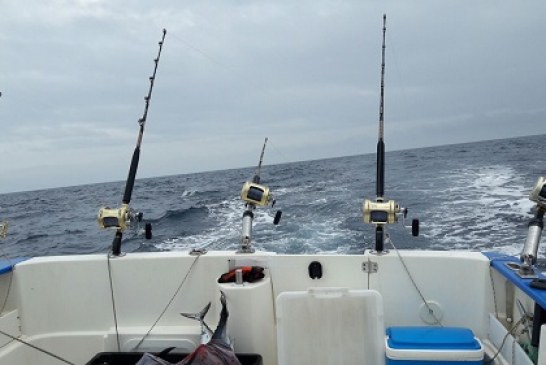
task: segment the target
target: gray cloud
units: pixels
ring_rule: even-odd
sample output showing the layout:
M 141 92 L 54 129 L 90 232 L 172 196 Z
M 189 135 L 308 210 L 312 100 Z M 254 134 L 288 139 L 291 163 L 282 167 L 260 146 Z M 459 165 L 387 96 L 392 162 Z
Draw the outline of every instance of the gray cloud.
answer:
M 430 1 L 336 1 L 316 0 L 263 2 L 249 1 L 201 1 L 197 2 L 161 1 L 31 1 L 3 2 L 0 17 L 0 92 L 0 124 L 3 130 L 0 148 L 5 163 L 0 186 L 2 192 L 125 179 L 138 128 L 137 121 L 140 116 L 162 27 L 169 29 L 145 133 L 139 177 L 143 177 L 255 165 L 264 136 L 268 136 L 274 148 L 266 154 L 266 164 L 374 152 L 377 128 L 382 13 L 387 12 L 386 140 L 388 150 L 546 133 L 544 100 L 546 79 L 544 67 L 546 23 L 542 19 L 546 5 L 540 1 L 512 2 Z

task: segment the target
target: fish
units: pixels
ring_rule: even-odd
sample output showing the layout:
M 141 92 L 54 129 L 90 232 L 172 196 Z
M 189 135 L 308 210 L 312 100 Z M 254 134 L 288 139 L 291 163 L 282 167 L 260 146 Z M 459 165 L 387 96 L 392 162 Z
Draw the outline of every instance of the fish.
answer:
M 202 340 L 207 338 L 208 333 L 212 333 L 209 341 L 205 343 L 200 344 L 194 351 L 179 362 L 173 364 L 159 356 L 154 355 L 146 352 L 143 356 L 135 365 L 241 365 L 230 344 L 227 334 L 227 322 L 229 315 L 225 294 L 221 292 L 220 300 L 222 307 L 219 321 L 216 329 L 213 334 L 204 321 L 204 317 L 210 308 L 210 303 L 201 311 L 195 314 L 181 313 L 185 317 L 198 320 L 202 326 Z M 163 355 L 171 349 L 167 349 L 161 353 Z

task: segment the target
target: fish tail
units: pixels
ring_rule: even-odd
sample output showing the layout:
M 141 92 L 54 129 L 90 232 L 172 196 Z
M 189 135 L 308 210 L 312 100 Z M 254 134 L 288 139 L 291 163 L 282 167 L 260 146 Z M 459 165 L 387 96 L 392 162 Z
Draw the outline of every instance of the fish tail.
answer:
M 194 313 L 179 313 L 184 317 L 196 320 L 200 322 L 204 322 L 204 319 L 209 310 L 211 306 L 211 302 L 209 302 L 200 312 Z

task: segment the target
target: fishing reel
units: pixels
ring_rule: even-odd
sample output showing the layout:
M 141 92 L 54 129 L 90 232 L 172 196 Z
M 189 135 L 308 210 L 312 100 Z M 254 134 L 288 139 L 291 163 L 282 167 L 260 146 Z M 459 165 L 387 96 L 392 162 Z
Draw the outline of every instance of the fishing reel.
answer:
M 240 196 L 245 203 L 245 211 L 243 215 L 241 243 L 238 253 L 253 253 L 254 249 L 251 247 L 252 225 L 254 215 L 253 210 L 258 206 L 267 206 L 271 201 L 271 207 L 274 207 L 276 201 L 272 198 L 269 188 L 260 184 L 260 175 L 263 158 L 268 139 L 266 136 L 262 149 L 259 162 L 254 176 L 252 180 L 245 182 L 241 191 Z M 276 212 L 273 222 L 274 225 L 279 225 L 282 213 L 280 210 Z
M 363 204 L 363 218 L 365 223 L 376 225 L 376 244 L 375 251 L 379 254 L 384 253 L 384 245 L 386 233 L 386 225 L 397 223 L 400 215 L 402 216 L 404 228 L 411 228 L 412 234 L 415 237 L 419 235 L 419 219 L 412 219 L 412 226 L 406 226 L 405 222 L 407 217 L 408 212 L 408 208 L 401 208 L 400 205 L 393 200 L 383 201 L 379 199 L 376 202 L 366 199 Z
M 137 212 L 131 208 L 130 208 L 128 204 L 123 204 L 120 208 L 113 209 L 108 207 L 100 208 L 98 215 L 98 224 L 101 229 L 114 229 L 121 232 L 129 228 L 137 226 L 143 219 L 143 213 Z M 145 239 L 152 239 L 152 228 L 150 223 L 146 223 L 145 228 Z
M 400 213 L 401 209 L 399 205 L 394 200 L 390 200 L 385 202 L 381 201 L 373 202 L 370 200 L 366 199 L 363 204 L 364 220 L 365 223 L 379 225 L 392 224 L 396 223 L 398 219 L 397 215 Z
M 268 187 L 252 182 L 247 181 L 244 184 L 240 194 L 241 199 L 247 203 L 259 206 L 266 206 L 272 201 L 272 197 L 270 194 L 270 190 Z M 273 200 L 272 207 L 276 202 Z
M 252 226 L 254 215 L 253 210 L 258 206 L 266 207 L 270 203 L 273 208 L 277 200 L 273 199 L 268 187 L 261 185 L 256 182 L 254 182 L 260 178 L 255 178 L 253 182 L 248 181 L 244 183 L 243 187 L 240 194 L 241 199 L 245 202 L 245 211 L 243 214 L 243 219 L 241 239 L 241 245 L 238 251 L 240 253 L 253 253 L 255 249 L 251 248 Z M 273 222 L 274 225 L 278 225 L 282 215 L 282 211 L 278 210 L 275 215 Z
M 374 202 L 370 200 L 365 200 L 363 206 L 364 218 L 364 222 L 368 224 L 380 225 L 393 224 L 398 222 L 399 216 L 402 216 L 403 225 L 404 227 L 412 230 L 412 236 L 417 237 L 419 234 L 419 219 L 412 219 L 411 226 L 406 225 L 406 221 L 408 212 L 408 208 L 401 208 L 393 199 L 385 202 L 381 201 Z
M 8 222 L 4 222 L 0 223 L 0 238 L 4 239 L 5 238 L 6 238 L 8 231 Z
M 122 204 L 121 208 L 111 209 L 113 208 L 105 207 L 100 209 L 98 215 L 98 221 L 100 229 L 114 229 L 124 231 L 131 223 L 136 218 L 138 219 L 133 209 L 126 204 Z

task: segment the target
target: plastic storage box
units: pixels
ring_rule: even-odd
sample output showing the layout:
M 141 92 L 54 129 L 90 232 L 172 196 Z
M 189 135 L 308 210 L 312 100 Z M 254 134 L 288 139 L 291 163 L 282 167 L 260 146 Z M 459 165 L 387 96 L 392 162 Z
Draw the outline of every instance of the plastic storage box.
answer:
M 483 365 L 484 351 L 482 344 L 474 335 L 470 329 L 457 327 L 391 327 L 387 329 L 386 348 L 387 365 L 457 365 L 461 364 L 470 365 Z

